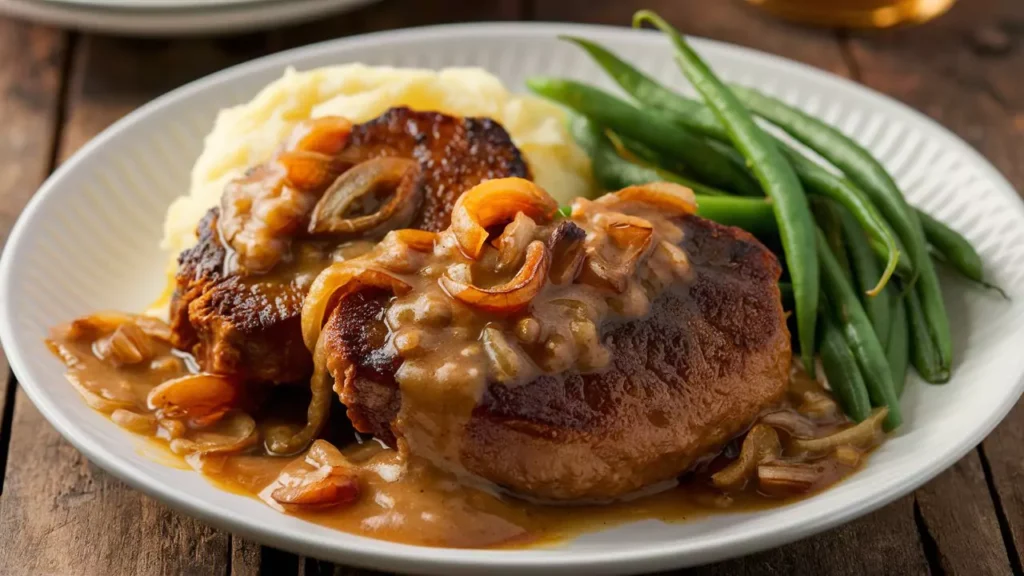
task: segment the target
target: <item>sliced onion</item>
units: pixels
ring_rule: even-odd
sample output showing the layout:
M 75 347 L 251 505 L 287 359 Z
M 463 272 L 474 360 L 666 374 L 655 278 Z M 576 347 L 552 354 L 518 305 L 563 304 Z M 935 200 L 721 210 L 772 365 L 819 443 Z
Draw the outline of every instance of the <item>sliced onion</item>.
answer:
M 411 159 L 392 157 L 378 157 L 356 165 L 339 176 L 318 201 L 311 215 L 308 232 L 314 235 L 330 235 L 375 234 L 404 227 L 411 222 L 420 204 L 422 193 L 421 171 L 417 162 Z M 359 202 L 368 200 L 375 201 L 372 197 L 388 190 L 390 198 L 371 214 L 348 216 Z
M 533 364 L 522 354 L 517 346 L 509 341 L 504 332 L 493 326 L 488 326 L 483 330 L 482 341 L 483 348 L 490 362 L 492 376 L 499 382 L 505 385 L 532 380 L 534 376 Z
M 765 424 L 784 431 L 792 438 L 813 438 L 815 435 L 815 427 L 813 422 L 794 412 L 787 410 L 783 410 L 765 415 L 760 419 L 760 423 Z
M 303 303 L 301 320 L 304 342 L 310 351 L 315 349 L 323 325 L 333 307 L 341 296 L 364 287 L 377 287 L 390 290 L 397 295 L 402 295 L 412 290 L 409 285 L 385 272 L 369 268 L 355 261 L 344 261 L 333 264 L 321 272 L 314 281 Z
M 187 418 L 209 423 L 217 420 L 235 405 L 239 398 L 239 386 L 236 381 L 225 376 L 207 373 L 187 375 L 167 381 L 152 389 L 146 398 L 149 410 L 159 410 L 165 418 Z
M 256 444 L 259 436 L 254 419 L 244 412 L 234 411 L 213 425 L 191 433 L 187 435 L 187 440 L 192 443 L 191 452 L 203 454 L 227 454 L 240 452 Z
M 824 477 L 826 471 L 823 464 L 795 463 L 775 463 L 757 466 L 758 487 L 761 492 L 776 496 L 782 496 L 804 494 L 812 490 Z
M 270 498 L 287 509 L 298 510 L 313 510 L 329 508 L 354 502 L 360 494 L 359 478 L 356 470 L 333 445 L 323 440 L 317 440 L 310 448 L 303 462 L 287 467 L 275 483 L 277 487 L 270 492 Z
M 75 370 L 69 370 L 66 375 L 69 382 L 78 392 L 89 407 L 101 413 L 110 414 L 119 409 L 131 409 L 136 406 L 126 383 L 120 383 L 118 392 L 122 392 L 119 398 L 109 397 L 111 389 L 106 386 L 101 392 L 107 393 L 105 397 L 96 391 L 91 390 L 78 378 L 79 372 Z
M 697 213 L 697 207 L 695 195 L 691 189 L 678 184 L 667 182 L 656 182 L 635 186 L 631 186 L 599 198 L 596 202 L 610 206 L 630 202 L 640 202 L 654 207 L 667 216 L 674 217 Z
M 564 284 L 573 282 L 579 274 L 583 266 L 586 254 L 585 245 L 586 232 L 581 228 L 569 220 L 562 220 L 552 233 L 547 243 L 552 260 L 549 277 L 553 284 Z
M 536 184 L 522 178 L 503 178 L 485 181 L 466 192 L 457 200 L 453 209 L 450 228 L 453 232 L 463 253 L 471 259 L 478 259 L 488 237 L 487 228 L 512 221 L 520 211 L 537 222 L 545 223 L 551 220 L 558 207 L 557 202 Z
M 440 282 L 445 291 L 454 298 L 476 308 L 497 313 L 510 313 L 520 310 L 529 304 L 545 284 L 549 265 L 548 251 L 543 242 L 534 241 L 527 248 L 524 264 L 513 278 L 507 282 L 489 289 L 483 289 L 469 283 L 462 279 L 456 279 L 448 274 L 441 276 Z
M 610 289 L 618 293 L 625 291 L 630 277 L 635 273 L 636 267 L 642 259 L 648 255 L 651 249 L 654 235 L 653 225 L 648 221 L 641 218 L 618 213 L 603 213 L 596 219 L 617 250 L 610 254 L 606 247 L 596 246 L 588 246 L 581 281 L 596 287 Z
M 653 239 L 654 228 L 652 223 L 642 218 L 619 213 L 606 213 L 598 217 L 605 231 L 615 246 L 626 251 L 630 258 L 633 253 L 644 254 L 649 247 Z
M 94 342 L 93 347 L 95 354 L 102 360 L 108 361 L 115 367 L 138 364 L 149 361 L 154 354 L 149 337 L 134 322 L 125 322 L 119 326 L 108 336 Z
M 153 435 L 157 429 L 157 420 L 155 416 L 151 414 L 141 414 L 132 410 L 124 409 L 116 409 L 110 415 L 111 420 L 116 424 L 121 427 L 132 432 L 142 435 L 149 436 Z
M 858 424 L 826 437 L 806 440 L 802 439 L 795 439 L 790 446 L 799 451 L 813 453 L 824 453 L 844 445 L 860 447 L 866 447 L 875 443 L 882 433 L 882 424 L 888 413 L 888 408 L 882 407 L 874 410 L 870 416 Z
M 836 448 L 834 452 L 834 457 L 837 462 L 851 468 L 855 468 L 860 464 L 862 456 L 861 451 L 854 447 L 849 445 L 843 445 Z
M 307 421 L 304 427 L 298 432 L 290 435 L 289 430 L 282 428 L 275 429 L 268 432 L 266 447 L 272 453 L 283 456 L 297 453 L 307 447 L 324 427 L 329 417 L 332 399 L 332 380 L 327 368 L 327 362 L 325 338 L 321 336 L 314 347 L 314 371 L 310 382 L 311 398 L 307 411 Z
M 290 135 L 286 144 L 285 149 L 313 152 L 333 156 L 339 154 L 346 146 L 353 126 L 352 122 L 341 116 L 325 116 L 304 121 L 295 128 Z
M 769 426 L 762 424 L 756 424 L 748 433 L 743 442 L 740 453 L 737 459 L 726 467 L 713 475 L 711 479 L 714 485 L 721 489 L 735 490 L 742 489 L 746 483 L 753 475 L 759 464 L 775 459 L 781 454 L 781 446 L 777 433 Z
M 314 192 L 318 193 L 326 188 L 336 180 L 345 166 L 330 156 L 316 152 L 298 151 L 287 151 L 279 154 L 274 161 L 285 169 L 285 183 L 293 189 L 304 192 Z
M 537 227 L 536 223 L 523 212 L 519 212 L 502 233 L 496 242 L 499 254 L 496 270 L 500 271 L 509 269 L 516 265 L 522 257 L 529 243 L 533 240 Z
M 420 252 L 428 253 L 432 252 L 438 237 L 437 233 L 425 230 L 411 229 L 401 229 L 392 232 L 388 235 L 394 237 L 396 241 L 403 243 L 413 250 Z
M 409 274 L 414 273 L 422 267 L 425 255 L 432 252 L 434 244 L 437 239 L 437 234 L 433 232 L 411 229 L 402 229 L 389 232 L 377 246 L 375 261 L 383 267 L 396 273 Z

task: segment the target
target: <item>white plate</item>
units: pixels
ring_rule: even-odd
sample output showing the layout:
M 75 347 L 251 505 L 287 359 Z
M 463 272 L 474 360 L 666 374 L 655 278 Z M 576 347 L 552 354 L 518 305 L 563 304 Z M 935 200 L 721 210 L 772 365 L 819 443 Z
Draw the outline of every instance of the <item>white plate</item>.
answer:
M 558 33 L 573 33 L 599 40 L 662 79 L 679 81 L 667 43 L 658 34 L 614 28 L 547 24 L 485 24 L 405 30 L 336 41 L 282 53 L 221 72 L 166 95 L 123 119 L 83 148 L 43 185 L 15 227 L 0 265 L 0 338 L 22 386 L 50 422 L 92 461 L 146 493 L 213 524 L 272 545 L 339 562 L 393 570 L 447 574 L 539 572 L 595 574 L 650 571 L 713 561 L 791 542 L 860 516 L 914 489 L 956 461 L 992 430 L 1020 396 L 1024 361 L 1024 206 L 1006 180 L 974 150 L 943 128 L 909 108 L 838 77 L 762 53 L 710 41 L 694 43 L 724 77 L 776 93 L 840 126 L 883 158 L 913 202 L 963 232 L 981 251 L 990 279 L 1011 291 L 1012 302 L 946 277 L 944 287 L 953 326 L 957 360 L 952 380 L 946 386 L 928 386 L 913 377 L 904 396 L 905 425 L 872 456 L 866 468 L 842 484 L 802 502 L 754 513 L 723 514 L 687 523 L 641 522 L 583 536 L 558 548 L 520 551 L 462 550 L 409 547 L 338 532 L 279 514 L 255 500 L 216 490 L 195 473 L 166 468 L 139 455 L 126 433 L 81 403 L 63 377 L 63 368 L 41 343 L 48 326 L 99 309 L 141 310 L 162 287 L 165 256 L 157 248 L 164 207 L 187 188 L 189 169 L 218 109 L 247 100 L 290 65 L 304 69 L 350 61 L 405 66 L 479 65 L 488 68 L 517 90 L 533 74 L 566 75 L 608 86 L 608 82 L 578 49 L 556 40 Z
M 185 10 L 217 8 L 259 3 L 286 3 L 291 0 L 35 0 L 48 3 L 63 4 L 88 7 L 142 11 L 155 10 Z
M 139 4 L 150 4 L 145 0 L 100 0 L 105 6 L 98 6 L 91 0 L 48 1 L 32 0 L 0 0 L 0 16 L 9 16 L 50 25 L 107 33 L 143 36 L 176 36 L 248 31 L 280 26 L 354 9 L 380 0 L 185 0 L 187 6 L 171 8 L 178 0 L 153 0 L 161 5 L 141 10 Z

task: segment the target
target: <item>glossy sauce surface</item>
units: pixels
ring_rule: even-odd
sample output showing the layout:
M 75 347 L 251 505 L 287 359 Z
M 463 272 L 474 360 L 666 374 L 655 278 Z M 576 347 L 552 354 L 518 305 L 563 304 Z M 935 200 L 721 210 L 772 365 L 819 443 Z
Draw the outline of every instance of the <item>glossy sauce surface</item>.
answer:
M 797 496 L 767 496 L 750 487 L 726 494 L 710 485 L 709 474 L 725 466 L 738 452 L 735 443 L 682 479 L 678 486 L 624 501 L 598 505 L 562 506 L 542 505 L 465 486 L 453 476 L 416 457 L 407 459 L 369 438 L 357 438 L 342 422 L 332 422 L 328 434 L 359 473 L 361 495 L 347 506 L 315 511 L 285 509 L 269 495 L 280 485 L 281 474 L 309 471 L 311 467 L 305 457 L 270 457 L 260 443 L 252 442 L 236 453 L 199 452 L 177 455 L 184 441 L 208 446 L 239 444 L 232 434 L 232 427 L 246 429 L 238 411 L 228 412 L 213 428 L 184 420 L 162 417 L 151 408 L 147 396 L 164 381 L 193 374 L 196 368 L 189 358 L 160 343 L 165 332 L 158 321 L 126 315 L 110 314 L 55 329 L 48 344 L 68 363 L 68 377 L 92 407 L 110 416 L 115 422 L 149 439 L 140 451 L 166 463 L 185 462 L 224 490 L 259 498 L 276 509 L 342 531 L 411 544 L 464 548 L 513 547 L 551 544 L 578 534 L 643 519 L 655 519 L 671 522 L 690 520 L 721 511 L 753 510 L 783 504 Z M 774 412 L 795 414 L 816 424 L 816 435 L 827 435 L 850 424 L 835 412 L 835 405 L 817 383 L 796 372 L 784 403 Z M 128 351 L 121 351 L 122 358 L 139 362 L 115 365 L 108 350 L 112 334 L 128 323 L 144 325 L 147 338 L 145 361 Z M 266 393 L 276 408 L 273 419 L 254 410 L 257 427 L 261 430 L 309 399 L 304 389 L 283 387 Z M 847 466 L 831 458 L 812 460 L 802 457 L 800 463 L 815 462 L 825 469 L 815 492 L 855 471 L 865 458 Z

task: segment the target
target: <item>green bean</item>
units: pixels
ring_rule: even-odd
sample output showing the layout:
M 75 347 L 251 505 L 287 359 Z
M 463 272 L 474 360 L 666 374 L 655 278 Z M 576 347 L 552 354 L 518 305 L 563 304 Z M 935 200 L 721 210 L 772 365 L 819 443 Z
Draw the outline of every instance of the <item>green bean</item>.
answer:
M 618 190 L 625 187 L 659 181 L 671 181 L 691 188 L 695 193 L 707 196 L 723 196 L 723 192 L 696 182 L 678 175 L 635 164 L 620 156 L 611 141 L 600 127 L 585 117 L 577 114 L 571 114 L 569 123 L 570 132 L 577 143 L 591 159 L 592 172 L 597 183 L 607 190 Z
M 827 243 L 829 247 L 840 266 L 847 280 L 852 283 L 854 279 L 848 254 L 844 243 L 842 225 L 840 220 L 839 207 L 828 200 L 816 198 L 811 204 L 816 221 L 819 227 L 824 231 Z
M 935 343 L 928 335 L 928 325 L 919 295 L 916 290 L 906 290 L 904 296 L 910 334 L 910 354 L 914 366 L 923 379 L 932 384 L 941 384 L 947 382 L 950 377 L 950 370 L 942 364 L 941 357 Z
M 839 203 L 854 216 L 857 222 L 871 238 L 870 246 L 878 258 L 886 265 L 877 283 L 866 290 L 869 295 L 877 295 L 888 283 L 894 272 L 899 272 L 902 277 L 910 278 L 915 274 L 911 260 L 900 249 L 898 239 L 884 218 L 873 205 L 855 185 L 829 172 L 797 151 L 780 142 L 780 146 L 810 193 L 829 198 Z
M 673 122 L 658 111 L 641 109 L 602 90 L 569 80 L 535 77 L 527 81 L 528 87 L 537 94 L 560 103 L 588 117 L 592 121 L 619 134 L 635 139 L 667 155 L 678 156 L 687 166 L 691 167 L 696 177 L 712 186 L 749 195 L 757 195 L 757 184 L 745 173 L 736 169 L 732 163 L 709 145 L 707 141 Z
M 894 270 L 909 279 L 915 272 L 908 257 L 899 250 L 896 236 L 868 198 L 853 185 L 827 171 L 786 144 L 776 139 L 776 143 L 788 157 L 808 193 L 832 198 L 851 211 L 872 239 L 872 247 L 881 260 L 887 262 L 885 273 L 879 284 L 872 289 L 873 294 L 879 292 Z M 596 43 L 578 37 L 562 37 L 581 47 L 628 93 L 640 103 L 668 112 L 679 124 L 710 138 L 725 142 L 730 141 L 728 133 L 711 110 L 704 104 L 684 97 L 667 88 Z
M 878 262 L 874 256 L 865 233 L 850 213 L 842 209 L 838 210 L 842 236 L 849 255 L 851 264 L 864 308 L 883 347 L 887 346 L 890 330 L 890 315 L 892 307 L 891 298 L 893 290 L 888 287 L 875 296 L 870 295 L 871 290 L 877 283 L 882 274 Z
M 902 394 L 906 380 L 909 355 L 909 348 L 907 318 L 906 305 L 902 298 L 895 298 L 889 333 L 886 354 L 893 376 L 895 391 L 899 398 Z
M 917 210 L 927 240 L 942 258 L 944 262 L 948 264 L 966 278 L 992 290 L 999 292 L 1003 297 L 1008 299 L 1008 295 L 998 286 L 985 281 L 982 261 L 980 256 L 971 244 L 960 234 L 921 210 Z
M 698 196 L 698 206 L 697 215 L 710 220 L 726 225 L 739 227 L 758 237 L 772 236 L 777 235 L 773 209 L 770 202 L 763 199 L 728 196 L 716 197 Z
M 819 345 L 822 363 L 829 387 L 836 395 L 844 411 L 849 417 L 858 422 L 867 418 L 871 412 L 871 403 L 865 382 L 854 356 L 842 333 L 826 314 L 820 320 L 822 328 L 822 334 Z
M 928 331 L 913 334 L 915 339 L 930 338 L 934 341 L 942 368 L 948 372 L 952 362 L 952 336 L 938 278 L 930 260 L 921 222 L 916 212 L 908 204 L 892 178 L 881 164 L 865 149 L 835 128 L 778 100 L 749 89 L 737 87 L 735 91 L 738 97 L 757 114 L 772 122 L 815 151 L 842 171 L 866 193 L 885 216 L 909 252 L 919 275 L 913 289 L 918 293 Z
M 855 357 L 866 384 L 872 403 L 877 406 L 886 406 L 889 410 L 885 423 L 888 430 L 898 427 L 902 421 L 898 398 L 895 393 L 891 370 L 885 352 L 853 287 L 846 281 L 838 264 L 828 248 L 823 232 L 819 229 L 817 233 L 818 254 L 821 261 L 822 285 L 829 302 L 831 311 Z
M 795 291 L 798 337 L 804 367 L 811 376 L 815 373 L 814 356 L 815 326 L 818 311 L 819 281 L 818 259 L 815 255 L 814 224 L 807 199 L 799 180 L 788 162 L 768 135 L 764 133 L 742 105 L 692 49 L 679 32 L 652 11 L 640 10 L 634 16 L 633 23 L 635 27 L 650 22 L 669 36 L 676 49 L 676 62 L 684 74 L 703 97 L 726 130 L 733 145 L 741 152 L 769 198 L 771 198 L 788 269 Z
M 979 282 L 984 282 L 984 277 L 982 260 L 971 244 L 959 234 L 923 211 L 917 210 L 927 241 L 943 255 L 951 265 L 967 278 Z
M 682 175 L 692 174 L 692 171 L 676 159 L 669 159 L 664 155 L 644 144 L 634 139 L 622 136 L 618 134 L 611 134 L 609 137 L 618 149 L 623 150 L 642 162 L 655 167 L 659 167 L 669 172 Z M 624 157 L 631 159 L 627 156 Z

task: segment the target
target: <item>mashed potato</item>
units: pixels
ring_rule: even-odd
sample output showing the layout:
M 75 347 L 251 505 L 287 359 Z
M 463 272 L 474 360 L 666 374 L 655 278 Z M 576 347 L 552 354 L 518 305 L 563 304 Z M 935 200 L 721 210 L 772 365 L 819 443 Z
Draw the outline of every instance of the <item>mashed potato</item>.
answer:
M 283 77 L 266 87 L 249 103 L 221 111 L 192 172 L 189 195 L 176 199 L 167 212 L 162 247 L 175 255 L 195 242 L 195 226 L 208 209 L 218 204 L 225 185 L 248 167 L 270 157 L 296 124 L 304 119 L 337 114 L 358 123 L 375 118 L 392 106 L 407 106 L 416 110 L 437 111 L 453 115 L 490 117 L 504 126 L 524 155 L 537 182 L 562 203 L 592 191 L 588 158 L 573 142 L 564 124 L 564 112 L 556 106 L 531 96 L 511 94 L 496 77 L 481 69 L 453 68 L 439 71 L 365 66 L 358 63 L 303 72 L 288 70 Z

